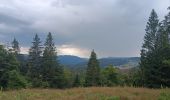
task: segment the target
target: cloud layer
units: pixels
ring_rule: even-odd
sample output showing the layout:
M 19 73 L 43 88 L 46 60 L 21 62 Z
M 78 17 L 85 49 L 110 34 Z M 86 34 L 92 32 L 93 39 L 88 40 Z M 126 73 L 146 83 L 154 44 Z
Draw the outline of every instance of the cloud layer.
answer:
M 167 7 L 169 6 L 170 2 L 169 0 L 143 0 L 139 1 L 135 0 L 2 0 L 0 2 L 0 41 L 5 43 L 11 41 L 15 36 L 18 40 L 23 48 L 28 48 L 31 44 L 32 39 L 35 33 L 38 33 L 44 42 L 46 36 L 48 32 L 52 32 L 54 36 L 56 44 L 61 54 L 73 54 L 85 57 L 91 49 L 95 49 L 99 55 L 99 57 L 108 56 L 139 56 L 141 46 L 143 39 L 145 26 L 151 10 L 154 8 L 157 12 L 161 20 L 167 12 Z M 66 45 L 68 47 L 62 47 Z

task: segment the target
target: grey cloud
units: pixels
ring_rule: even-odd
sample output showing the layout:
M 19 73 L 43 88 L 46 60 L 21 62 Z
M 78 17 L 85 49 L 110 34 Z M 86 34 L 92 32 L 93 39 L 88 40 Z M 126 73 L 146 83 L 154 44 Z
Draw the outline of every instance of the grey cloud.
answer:
M 94 49 L 98 52 L 99 56 L 139 56 L 141 45 L 143 41 L 143 37 L 145 33 L 144 29 L 151 10 L 154 8 L 158 13 L 161 19 L 167 12 L 166 8 L 169 6 L 170 2 L 169 0 L 163 0 L 165 1 L 157 0 L 139 0 L 141 1 L 133 0 L 51 0 L 47 1 L 41 0 L 33 1 L 35 0 L 26 0 L 26 3 L 23 2 L 16 5 L 15 0 L 6 0 L 5 5 L 13 7 L 8 9 L 1 7 L 0 8 L 4 10 L 4 12 L 9 12 L 7 13 L 0 13 L 0 23 L 7 24 L 5 25 L 20 28 L 16 32 L 15 29 L 13 34 L 9 34 L 8 30 L 5 29 L 8 34 L 0 38 L 4 40 L 9 40 L 8 37 L 12 37 L 16 36 L 23 44 L 29 46 L 32 40 L 32 38 L 35 33 L 39 33 L 43 41 L 48 32 L 51 31 L 55 37 L 55 41 L 57 45 L 68 44 L 72 44 L 77 46 L 81 48 Z M 5 32 L 5 31 L 0 30 L 0 35 Z M 14 1 L 13 5 L 10 4 L 11 1 Z M 24 14 L 24 16 L 20 17 L 18 16 Z M 9 13 L 13 11 L 12 14 Z M 17 1 L 20 2 L 20 0 Z
M 87 6 L 95 4 L 103 0 L 54 0 L 51 4 L 54 6 L 60 6 L 58 5 L 62 6 L 61 5 L 64 7 L 69 5 L 74 6 Z
M 18 26 L 16 27 L 25 26 L 29 26 L 30 24 L 30 23 L 26 21 L 20 20 L 11 16 L 0 13 L 0 23 L 5 24 L 11 26 Z M 18 17 L 19 17 L 19 16 L 18 15 Z

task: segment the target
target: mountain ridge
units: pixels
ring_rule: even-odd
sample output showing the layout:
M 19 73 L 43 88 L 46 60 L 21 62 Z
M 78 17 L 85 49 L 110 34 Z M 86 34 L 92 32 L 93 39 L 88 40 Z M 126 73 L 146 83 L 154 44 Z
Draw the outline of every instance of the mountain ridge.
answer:
M 109 65 L 113 65 L 117 67 L 134 67 L 138 66 L 138 65 L 140 58 L 141 57 L 104 57 L 106 58 L 102 58 L 98 59 L 100 63 L 101 68 L 102 67 L 105 67 Z M 60 55 L 59 54 L 58 59 L 61 65 L 63 65 L 67 67 L 86 67 L 88 62 L 88 58 L 82 58 L 77 56 L 69 55 Z M 26 61 L 28 59 L 28 55 L 22 54 L 19 55 L 19 60 L 24 61 Z

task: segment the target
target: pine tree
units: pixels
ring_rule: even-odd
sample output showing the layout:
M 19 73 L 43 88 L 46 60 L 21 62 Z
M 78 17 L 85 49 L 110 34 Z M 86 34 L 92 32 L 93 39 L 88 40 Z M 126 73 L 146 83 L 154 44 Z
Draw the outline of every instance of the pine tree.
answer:
M 159 82 L 158 82 L 161 86 L 166 87 L 170 87 L 170 62 L 169 64 L 170 60 L 170 42 L 169 38 L 170 32 L 170 13 L 169 11 L 168 15 L 165 16 L 165 21 L 164 19 L 160 25 L 159 32 L 158 30 L 157 43 L 157 47 L 156 45 L 157 49 L 156 53 L 157 57 L 157 67 L 158 65 L 157 69 L 159 70 L 159 73 L 155 73 L 157 74 L 157 78 Z
M 32 45 L 33 44 L 29 51 L 29 57 L 28 66 L 29 68 L 28 75 L 30 78 L 30 79 L 32 82 L 33 87 L 40 87 L 41 85 L 41 81 L 42 77 L 41 72 L 41 65 L 42 61 L 41 63 L 42 59 L 41 55 L 42 53 L 42 48 L 40 39 L 37 34 L 36 34 L 34 38 L 33 39 Z
M 165 27 L 163 23 L 159 23 L 159 26 L 157 34 L 156 43 L 156 47 L 155 45 L 156 49 L 156 50 L 166 47 L 170 46 L 169 45 L 169 37 L 168 32 Z
M 154 63 L 155 59 L 154 58 L 154 54 L 156 47 L 156 43 L 158 28 L 159 22 L 158 17 L 155 11 L 153 9 L 151 13 L 145 29 L 146 33 L 144 37 L 144 41 L 141 52 L 140 70 L 142 72 L 139 72 L 143 74 L 141 76 L 141 80 L 143 84 L 144 85 L 148 85 L 146 86 L 153 87 L 149 85 L 153 85 L 153 81 L 155 77 L 151 77 L 154 75 L 151 75 L 153 70 L 155 71 L 154 67 Z
M 100 84 L 100 70 L 99 61 L 97 60 L 97 56 L 95 52 L 94 53 L 94 49 L 91 53 L 91 54 L 88 64 L 86 72 L 86 76 L 85 81 L 86 86 L 99 86 Z
M 51 33 L 49 33 L 46 39 L 44 52 L 43 55 L 43 72 L 42 70 L 43 77 L 43 81 L 47 83 L 48 83 L 49 86 L 53 88 L 63 88 L 64 82 L 64 71 L 62 67 L 62 65 L 61 67 L 57 59 L 57 54 L 54 42 L 53 43 L 53 38 Z
M 164 28 L 165 30 L 168 34 L 169 35 L 170 35 L 170 11 L 169 12 L 167 15 L 166 15 L 164 20 L 163 21 Z M 170 8 L 169 6 L 168 9 L 169 11 L 170 9 Z
M 169 12 L 167 16 L 165 16 L 165 20 L 158 24 L 158 21 L 156 13 L 154 14 L 152 10 L 151 16 L 147 25 L 147 29 L 150 31 L 146 30 L 145 40 L 141 54 L 141 58 L 140 69 L 141 69 L 143 82 L 145 86 L 155 88 L 165 87 L 169 87 L 170 85 L 170 73 L 169 75 L 170 69 L 170 47 L 169 37 L 170 33 L 170 14 Z M 155 32 L 156 36 L 156 38 L 155 35 L 149 35 L 147 34 L 151 34 L 151 32 Z M 154 16 L 156 17 L 153 17 Z
M 7 88 L 7 81 L 8 83 L 7 76 L 7 70 L 8 72 L 7 68 L 8 68 L 6 60 L 8 52 L 7 54 L 7 52 L 1 44 L 0 46 L 0 86 L 3 88 Z
M 144 41 L 143 48 L 144 49 L 148 52 L 152 52 L 155 48 L 156 34 L 157 34 L 159 22 L 157 14 L 153 9 L 151 13 L 151 14 L 147 23 L 145 31 L 146 31 L 146 33 L 144 37 Z
M 10 52 L 9 52 L 6 50 L 4 48 L 1 44 L 0 47 L 0 87 L 4 89 L 14 89 L 25 88 L 26 86 L 26 82 L 24 78 L 25 77 L 22 77 L 18 69 L 19 63 L 16 58 L 14 54 Z
M 19 54 L 20 52 L 20 50 L 19 43 L 16 39 L 15 37 L 12 43 L 12 50 L 15 54 Z

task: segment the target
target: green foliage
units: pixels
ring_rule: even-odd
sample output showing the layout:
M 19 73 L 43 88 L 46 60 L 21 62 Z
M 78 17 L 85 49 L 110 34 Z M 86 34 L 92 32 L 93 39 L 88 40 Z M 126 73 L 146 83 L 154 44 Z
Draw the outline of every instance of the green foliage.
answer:
M 168 66 L 170 66 L 170 60 L 164 60 L 163 63 L 164 64 Z
M 148 57 L 151 56 L 152 56 L 154 49 L 155 51 L 156 43 L 156 36 L 158 29 L 157 31 L 158 27 L 158 23 L 159 23 L 158 17 L 155 11 L 153 9 L 151 13 L 151 14 L 147 23 L 145 31 L 146 31 L 146 33 L 144 37 L 144 41 L 141 52 L 140 70 L 142 74 L 141 77 L 142 82 L 143 86 L 145 84 L 149 85 L 151 83 L 145 83 L 149 81 L 150 81 L 149 74 L 152 74 L 148 71 L 152 69 L 153 69 L 153 65 L 151 64 L 149 60 L 151 59 L 152 61 L 153 57 Z
M 102 71 L 102 78 L 101 82 L 102 80 L 102 85 L 107 86 L 113 86 L 118 85 L 119 81 L 118 76 L 118 70 L 112 65 L 110 65 L 103 70 Z
M 45 47 L 43 55 L 43 59 L 42 74 L 43 81 L 48 82 L 49 86 L 52 88 L 63 88 L 64 86 L 65 81 L 64 78 L 64 71 L 63 66 L 60 65 L 57 59 L 57 54 L 54 42 L 53 43 L 53 38 L 51 33 L 49 33 L 46 39 L 46 41 L 44 45 Z
M 33 39 L 32 45 L 33 44 L 29 51 L 29 56 L 28 67 L 27 65 L 28 69 L 27 75 L 28 75 L 30 79 L 28 79 L 32 82 L 32 86 L 35 87 L 41 87 L 42 81 L 41 68 L 42 64 L 41 66 L 42 58 L 41 59 L 42 50 L 41 43 L 40 39 L 37 34 L 36 34 L 34 38 Z
M 2 87 L 4 89 L 16 89 L 25 88 L 26 86 L 26 82 L 24 77 L 22 76 L 21 75 L 18 69 L 19 63 L 16 58 L 15 56 L 16 55 L 12 53 L 7 51 L 7 49 L 6 51 L 2 45 L 0 47 L 0 87 Z
M 96 93 L 92 94 L 87 94 L 86 97 L 87 100 L 120 100 L 120 97 L 116 96 L 112 96 L 106 95 L 102 93 Z
M 67 84 L 65 82 L 64 73 L 63 69 L 58 69 L 57 67 L 58 73 L 56 70 L 56 74 L 53 76 L 52 77 L 52 78 L 49 83 L 51 88 L 65 88 L 65 84 Z
M 119 83 L 119 85 L 126 86 L 128 86 L 139 87 L 143 85 L 142 83 L 140 70 L 137 66 L 137 68 L 132 68 L 128 70 L 130 71 L 126 74 L 122 74 L 122 72 L 118 79 L 120 80 Z
M 158 26 L 159 22 L 157 14 L 154 10 L 154 8 L 151 13 L 148 21 L 146 27 L 145 32 L 146 30 L 146 33 L 144 37 L 143 49 L 147 51 L 147 52 L 151 52 L 155 49 L 156 35 L 158 30 Z
M 139 71 L 141 79 L 141 81 L 144 87 L 145 86 L 155 88 L 159 88 L 162 86 L 166 87 L 167 85 L 169 88 L 170 84 L 170 80 L 169 74 L 170 68 L 168 62 L 168 61 L 170 58 L 170 53 L 169 55 L 170 50 L 169 33 L 168 34 L 170 25 L 168 21 L 170 19 L 169 14 L 170 16 L 170 13 L 166 16 L 164 21 L 161 23 L 160 24 L 156 13 L 153 9 L 149 18 L 146 28 L 146 34 L 144 38 L 144 43 L 142 47 L 141 54 L 140 71 Z
M 169 100 L 170 98 L 170 92 L 164 92 L 162 93 L 161 93 L 158 99 L 159 100 Z
M 73 83 L 73 79 L 74 79 L 73 75 L 73 71 L 72 73 L 69 69 L 64 68 L 64 88 L 68 88 L 72 87 Z
M 74 80 L 73 87 L 79 87 L 81 85 L 79 75 L 77 73 L 76 76 Z
M 96 53 L 93 51 L 92 50 L 91 54 L 88 64 L 86 72 L 86 76 L 85 81 L 86 86 L 99 86 L 101 84 L 100 81 L 101 77 L 100 79 L 100 68 L 99 63 L 97 59 Z
M 8 73 L 8 83 L 7 87 L 10 89 L 15 89 L 26 88 L 27 84 L 27 82 L 24 77 L 20 75 L 18 71 L 14 70 L 13 70 L 9 72 Z

